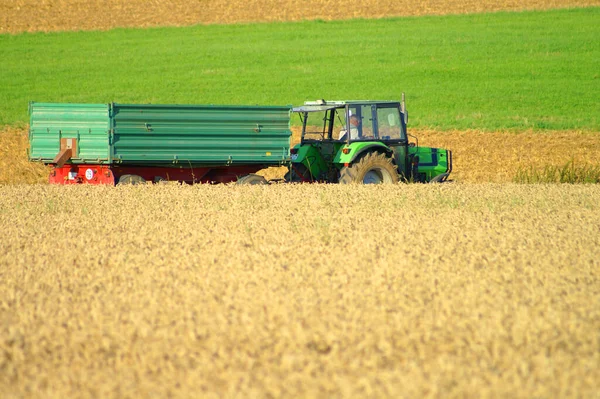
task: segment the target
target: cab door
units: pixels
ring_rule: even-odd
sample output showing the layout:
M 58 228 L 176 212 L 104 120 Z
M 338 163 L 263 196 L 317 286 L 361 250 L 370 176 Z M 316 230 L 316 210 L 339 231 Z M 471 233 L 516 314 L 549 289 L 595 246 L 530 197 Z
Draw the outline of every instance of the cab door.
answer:
M 406 134 L 406 128 L 400 110 L 399 104 L 395 103 L 389 104 L 378 104 L 376 114 L 377 128 L 376 130 L 377 134 L 376 138 L 391 148 L 393 152 L 394 161 L 398 168 L 398 172 L 408 180 L 411 174 L 408 153 L 408 142 Z

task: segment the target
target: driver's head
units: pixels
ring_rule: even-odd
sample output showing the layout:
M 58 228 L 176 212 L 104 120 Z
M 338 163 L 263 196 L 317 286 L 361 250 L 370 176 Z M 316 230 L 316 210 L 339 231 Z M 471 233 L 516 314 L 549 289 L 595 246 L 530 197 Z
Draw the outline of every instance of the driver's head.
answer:
M 353 115 L 351 115 L 350 120 L 350 124 L 357 127 L 359 124 L 359 120 L 357 116 Z

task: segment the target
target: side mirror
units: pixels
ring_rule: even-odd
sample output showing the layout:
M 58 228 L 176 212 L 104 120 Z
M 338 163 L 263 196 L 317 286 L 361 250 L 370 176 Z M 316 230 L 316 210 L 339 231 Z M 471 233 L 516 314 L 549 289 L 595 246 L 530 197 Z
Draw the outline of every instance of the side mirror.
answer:
M 410 134 L 407 134 L 407 136 L 412 138 L 416 140 L 415 141 L 414 143 L 409 143 L 409 146 L 412 147 L 416 147 L 418 148 L 419 146 L 418 139 L 417 137 Z

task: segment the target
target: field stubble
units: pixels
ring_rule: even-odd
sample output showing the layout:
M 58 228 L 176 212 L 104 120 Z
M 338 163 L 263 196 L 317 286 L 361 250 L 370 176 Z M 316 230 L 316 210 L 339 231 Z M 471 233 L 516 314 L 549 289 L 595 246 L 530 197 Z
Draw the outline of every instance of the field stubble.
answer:
M 350 397 L 500 396 L 505 397 L 594 397 L 600 388 L 600 313 L 599 248 L 600 242 L 600 185 L 441 185 L 351 186 L 329 185 L 216 186 L 167 184 L 129 187 L 18 185 L 0 187 L 0 346 L 0 395 L 129 397 L 133 396 Z
M 503 183 L 512 182 L 521 170 L 542 170 L 548 167 L 561 167 L 571 161 L 577 166 L 600 167 L 600 140 L 597 132 L 587 131 L 504 131 L 488 132 L 476 130 L 456 130 L 446 131 L 426 129 L 412 129 L 410 141 L 419 145 L 450 149 L 453 153 L 453 170 L 450 179 L 464 183 L 479 183 L 486 182 Z M 287 168 L 271 168 L 260 172 L 268 178 L 283 178 Z M 300 141 L 301 129 L 293 126 L 292 144 Z
M 172 0 L 166 1 L 122 0 L 108 2 L 97 0 L 0 0 L 0 33 L 17 33 L 27 31 L 103 30 L 119 27 L 178 26 L 201 24 L 225 24 L 255 22 L 293 21 L 314 19 L 333 20 L 356 18 L 378 18 L 396 16 L 409 16 L 455 14 L 589 6 L 600 5 L 599 0 L 504 0 L 500 1 L 484 0 L 423 0 L 416 2 L 405 0 L 365 0 L 351 5 L 339 0 L 305 0 L 300 7 L 297 1 L 283 0 L 275 2 L 262 0 L 234 1 L 219 0 L 207 1 Z
M 561 167 L 572 160 L 575 165 L 598 167 L 600 156 L 600 141 L 596 132 L 584 131 L 514 131 L 486 132 L 473 130 L 461 131 L 442 131 L 421 129 L 411 130 L 411 134 L 417 137 L 419 145 L 452 149 L 454 168 L 451 177 L 456 182 L 470 183 L 492 182 L 499 183 L 512 182 L 520 170 L 541 169 L 548 167 Z M 28 143 L 26 130 L 17 128 L 5 127 L 0 133 L 0 184 L 39 183 L 47 182 L 49 169 L 41 164 L 28 161 L 27 156 Z M 259 173 L 270 179 L 283 178 L 287 167 L 265 169 Z M 292 144 L 300 142 L 300 128 L 292 127 Z

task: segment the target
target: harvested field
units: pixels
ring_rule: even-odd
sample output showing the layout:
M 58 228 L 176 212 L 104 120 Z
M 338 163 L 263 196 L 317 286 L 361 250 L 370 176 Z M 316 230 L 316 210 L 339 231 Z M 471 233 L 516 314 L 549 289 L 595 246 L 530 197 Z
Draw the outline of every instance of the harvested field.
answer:
M 447 185 L 352 186 L 324 185 L 226 186 L 188 186 L 168 185 L 121 187 L 0 186 L 0 334 L 0 397 L 93 397 L 408 397 L 595 397 L 600 389 L 600 282 L 598 250 L 600 243 L 600 186 L 596 185 Z
M 600 166 L 600 136 L 598 132 L 586 131 L 512 131 L 486 132 L 469 130 L 463 131 L 446 131 L 416 130 L 411 133 L 418 137 L 420 145 L 452 149 L 454 164 L 453 179 L 459 182 L 475 183 L 480 182 L 494 182 L 499 183 L 512 182 L 519 169 L 537 168 L 541 169 L 550 166 L 562 166 L 571 161 L 576 165 Z
M 453 171 L 451 177 L 455 182 L 470 183 L 483 183 L 487 182 L 502 183 L 512 182 L 520 169 L 543 168 L 550 166 L 560 167 L 571 161 L 577 166 L 600 166 L 600 140 L 597 132 L 585 131 L 511 131 L 489 132 L 471 130 L 461 131 L 420 130 L 410 130 L 412 135 L 417 137 L 419 145 L 451 149 L 453 153 Z M 283 177 L 287 168 L 271 168 L 260 173 L 270 179 Z M 299 142 L 301 129 L 293 128 L 293 143 Z M 416 142 L 413 137 L 410 142 Z
M 308 0 L 300 3 L 288 0 L 274 2 L 262 0 L 240 1 L 203 1 L 171 0 L 167 1 L 121 0 L 108 2 L 99 0 L 0 0 L 0 33 L 11 33 L 43 31 L 88 30 L 103 30 L 119 27 L 177 26 L 201 24 L 227 24 L 245 22 L 258 22 L 291 21 L 312 19 L 333 20 L 356 18 L 379 18 L 395 16 L 411 16 L 470 13 L 591 6 L 600 4 L 600 0 L 504 0 L 499 2 L 490 0 L 448 0 L 438 1 L 428 0 L 413 2 L 405 0 L 397 1 L 383 1 L 367 0 L 350 4 L 339 0 L 329 1 Z
M 7 126 L 0 130 L 0 184 L 4 184 L 43 183 L 48 181 L 49 169 L 40 163 L 34 162 L 29 162 L 27 150 L 29 146 L 27 130 Z
M 454 164 L 452 179 L 458 182 L 471 183 L 493 182 L 498 183 L 512 182 L 519 168 L 543 168 L 549 166 L 561 166 L 572 160 L 578 165 L 600 165 L 600 141 L 597 133 L 584 131 L 530 131 L 512 132 L 450 131 L 412 130 L 411 134 L 418 137 L 420 145 L 447 148 L 453 150 Z M 0 132 L 0 184 L 43 183 L 47 181 L 48 169 L 39 163 L 27 162 L 27 133 L 25 129 L 6 128 Z M 287 167 L 266 169 L 260 173 L 270 179 L 283 178 Z M 293 127 L 293 143 L 300 142 L 300 128 Z

